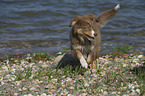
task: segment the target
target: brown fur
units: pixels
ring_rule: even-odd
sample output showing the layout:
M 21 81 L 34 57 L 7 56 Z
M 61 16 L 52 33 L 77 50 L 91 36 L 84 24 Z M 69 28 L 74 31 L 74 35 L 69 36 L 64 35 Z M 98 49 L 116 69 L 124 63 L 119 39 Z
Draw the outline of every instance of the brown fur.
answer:
M 100 47 L 101 37 L 100 29 L 99 28 L 105 24 L 106 24 L 108 20 L 114 16 L 119 8 L 116 9 L 114 8 L 109 10 L 108 10 L 104 12 L 97 16 L 93 15 L 95 14 L 90 14 L 82 16 L 77 16 L 72 19 L 70 23 L 70 26 L 72 26 L 72 29 L 70 33 L 71 47 L 72 54 L 78 59 L 83 67 L 88 68 L 87 64 L 91 64 L 93 65 L 89 65 L 94 69 L 96 69 L 96 60 L 99 56 Z M 87 57 L 86 58 L 87 61 L 84 60 L 83 57 Z

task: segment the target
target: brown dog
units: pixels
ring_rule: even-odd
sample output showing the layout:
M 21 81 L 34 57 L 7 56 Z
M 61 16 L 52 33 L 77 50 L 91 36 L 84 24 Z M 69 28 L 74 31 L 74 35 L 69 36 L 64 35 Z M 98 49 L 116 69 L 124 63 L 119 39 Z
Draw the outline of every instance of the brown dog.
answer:
M 94 69 L 96 69 L 96 60 L 99 56 L 100 47 L 101 37 L 100 29 L 99 28 L 107 23 L 107 21 L 111 18 L 116 14 L 118 9 L 120 8 L 119 3 L 115 8 L 108 10 L 104 12 L 97 16 L 93 15 L 95 14 L 90 14 L 83 16 L 77 16 L 72 19 L 70 23 L 70 25 L 72 28 L 71 33 L 70 31 L 71 48 L 72 53 L 74 57 L 75 57 L 79 60 L 82 67 L 87 68 L 88 68 L 88 64 L 94 64 L 91 67 Z M 86 61 L 85 59 L 86 57 Z

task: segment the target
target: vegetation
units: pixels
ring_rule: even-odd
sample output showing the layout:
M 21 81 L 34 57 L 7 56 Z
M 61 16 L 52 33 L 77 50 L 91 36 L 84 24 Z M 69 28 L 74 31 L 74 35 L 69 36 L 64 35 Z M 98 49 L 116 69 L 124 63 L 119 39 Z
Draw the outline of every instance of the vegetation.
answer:
M 97 70 L 91 69 L 85 69 L 78 67 L 77 66 L 74 70 L 71 66 L 67 65 L 66 67 L 59 69 L 52 69 L 51 66 L 53 66 L 52 63 L 55 59 L 55 56 L 54 58 L 49 55 L 51 54 L 45 53 L 37 53 L 32 55 L 28 55 L 24 57 L 14 58 L 15 57 L 5 58 L 0 61 L 0 95 L 13 95 L 18 96 L 22 95 L 29 96 L 35 95 L 34 96 L 38 95 L 43 96 L 52 95 L 65 95 L 69 96 L 76 95 L 74 96 L 99 95 L 125 95 L 145 95 L 145 73 L 144 75 L 145 69 L 145 56 L 142 55 L 142 53 L 130 54 L 126 54 L 127 49 L 129 49 L 128 47 L 124 48 L 115 50 L 113 54 L 106 55 L 99 58 L 99 62 L 97 65 Z

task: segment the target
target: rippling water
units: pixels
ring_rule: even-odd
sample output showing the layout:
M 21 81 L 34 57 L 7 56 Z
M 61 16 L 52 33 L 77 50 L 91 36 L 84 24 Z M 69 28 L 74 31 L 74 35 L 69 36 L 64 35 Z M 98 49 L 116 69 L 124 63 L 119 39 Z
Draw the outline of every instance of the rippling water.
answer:
M 83 15 L 91 13 L 95 13 L 97 15 L 102 12 L 114 7 L 120 2 L 121 8 L 117 16 L 113 18 L 109 21 L 105 27 L 101 28 L 102 36 L 102 42 L 101 47 L 106 50 L 103 52 L 110 52 L 113 47 L 122 44 L 130 45 L 135 49 L 140 51 L 145 52 L 145 4 L 144 0 L 109 0 L 105 1 L 101 0 L 1 0 L 0 3 L 0 55 L 4 55 L 23 54 L 37 52 L 44 52 L 55 53 L 59 51 L 64 51 L 64 47 L 70 47 L 69 39 L 69 35 L 70 29 L 68 26 L 70 21 L 74 16 Z

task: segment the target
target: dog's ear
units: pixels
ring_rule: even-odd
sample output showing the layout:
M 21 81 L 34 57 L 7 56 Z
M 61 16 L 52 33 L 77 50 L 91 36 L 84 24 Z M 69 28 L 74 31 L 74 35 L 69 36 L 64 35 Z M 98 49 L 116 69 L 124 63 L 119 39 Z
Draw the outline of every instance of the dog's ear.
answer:
M 100 27 L 101 27 L 106 24 L 108 20 L 115 16 L 117 12 L 120 7 L 119 3 L 117 6 L 112 9 L 106 11 L 101 13 L 100 16 L 99 14 L 95 20 L 97 22 L 98 22 Z
M 75 25 L 81 17 L 79 16 L 77 16 L 73 18 L 70 23 L 69 27 L 71 27 Z

